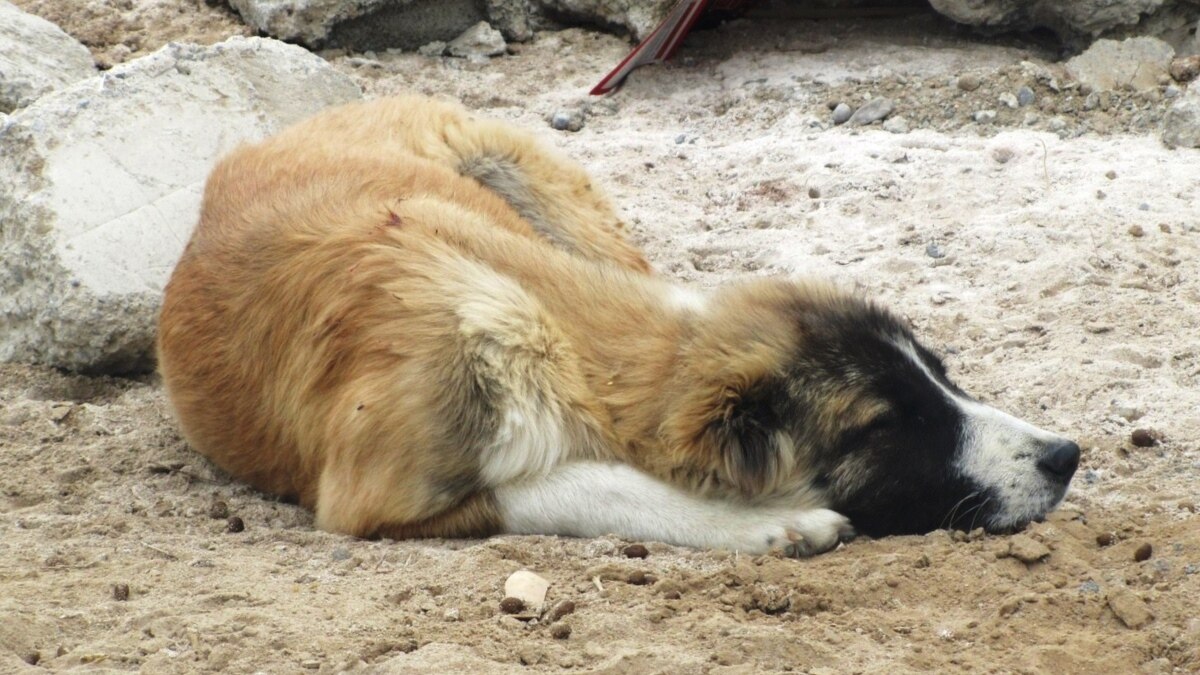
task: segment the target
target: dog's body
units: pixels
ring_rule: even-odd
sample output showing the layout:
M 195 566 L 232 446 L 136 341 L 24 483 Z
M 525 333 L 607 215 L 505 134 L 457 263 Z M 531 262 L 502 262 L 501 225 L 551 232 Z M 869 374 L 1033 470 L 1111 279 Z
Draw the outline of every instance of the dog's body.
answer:
M 318 526 L 365 537 L 476 536 L 502 532 L 620 536 L 757 552 L 779 547 L 800 555 L 829 549 L 854 526 L 870 534 L 924 531 L 942 526 L 1008 528 L 1041 516 L 1060 500 L 1079 458 L 1076 445 L 973 402 L 949 382 L 936 359 L 889 313 L 821 284 L 759 279 L 704 294 L 656 277 L 583 171 L 501 124 L 471 119 L 460 107 L 415 97 L 339 107 L 223 160 L 209 178 L 200 223 L 166 290 L 159 335 L 160 371 L 190 444 L 237 477 L 315 509 Z

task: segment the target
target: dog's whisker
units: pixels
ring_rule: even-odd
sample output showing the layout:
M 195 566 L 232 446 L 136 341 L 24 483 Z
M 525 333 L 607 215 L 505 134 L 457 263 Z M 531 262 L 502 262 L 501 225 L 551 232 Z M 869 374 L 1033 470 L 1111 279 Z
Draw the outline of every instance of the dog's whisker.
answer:
M 975 509 L 975 513 L 972 519 L 970 528 L 967 529 L 974 530 L 975 528 L 976 521 L 981 513 L 983 513 L 983 508 L 987 505 L 992 501 L 991 496 L 979 504 Z
M 940 525 L 938 529 L 944 529 L 950 527 L 952 527 L 955 520 L 955 513 L 959 507 L 969 500 L 979 495 L 979 491 L 972 491 L 953 505 Z

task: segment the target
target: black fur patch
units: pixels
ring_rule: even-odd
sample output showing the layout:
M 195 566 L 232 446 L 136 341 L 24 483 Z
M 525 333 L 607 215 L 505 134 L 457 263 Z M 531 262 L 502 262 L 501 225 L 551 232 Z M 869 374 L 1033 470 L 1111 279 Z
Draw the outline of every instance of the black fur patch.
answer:
M 727 471 L 739 491 L 748 497 L 760 494 L 780 469 L 780 449 L 775 438 L 776 431 L 782 429 L 781 412 L 778 405 L 784 396 L 782 386 L 777 382 L 763 382 L 737 395 L 725 418 L 718 423 L 719 428 L 713 430 L 724 453 Z
M 886 404 L 888 411 L 862 428 L 842 430 L 832 438 L 814 437 L 812 413 L 802 405 L 787 415 L 796 444 L 807 449 L 818 474 L 828 480 L 826 492 L 832 502 L 831 507 L 849 517 L 858 532 L 873 536 L 924 532 L 947 527 L 970 528 L 984 523 L 994 500 L 974 482 L 962 477 L 955 467 L 965 422 L 961 410 L 901 346 L 911 342 L 928 371 L 953 392 L 959 390 L 946 379 L 943 363 L 918 343 L 900 319 L 875 306 L 861 301 L 845 301 L 832 307 L 798 312 L 803 345 L 789 373 L 788 389 L 793 402 L 809 402 L 816 412 L 831 396 L 840 395 Z

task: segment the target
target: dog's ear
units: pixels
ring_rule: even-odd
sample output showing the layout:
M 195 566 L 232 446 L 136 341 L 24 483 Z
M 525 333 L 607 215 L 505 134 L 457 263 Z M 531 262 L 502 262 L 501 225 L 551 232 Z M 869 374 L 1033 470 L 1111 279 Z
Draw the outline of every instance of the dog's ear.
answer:
M 709 441 L 720 456 L 727 480 L 737 487 L 746 496 L 760 495 L 781 478 L 780 473 L 790 464 L 780 441 L 783 433 L 781 416 L 778 411 L 782 404 L 780 388 L 766 381 L 752 382 L 740 390 L 725 389 L 708 429 Z
M 733 488 L 747 497 L 761 495 L 778 482 L 793 464 L 789 443 L 782 442 L 786 437 L 781 411 L 785 405 L 783 388 L 767 377 L 746 377 L 742 376 L 694 386 L 683 398 L 682 405 L 669 417 L 666 429 L 671 440 L 675 466 L 691 476 L 715 476 L 720 483 Z

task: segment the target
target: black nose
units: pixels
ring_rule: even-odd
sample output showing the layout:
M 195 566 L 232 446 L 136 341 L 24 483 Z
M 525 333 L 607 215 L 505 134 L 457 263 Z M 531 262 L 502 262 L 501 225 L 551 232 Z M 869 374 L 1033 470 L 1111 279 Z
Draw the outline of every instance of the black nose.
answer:
M 1040 469 L 1051 476 L 1065 482 L 1070 480 L 1078 466 L 1080 458 L 1080 448 L 1076 443 L 1062 439 L 1048 446 L 1037 464 Z

